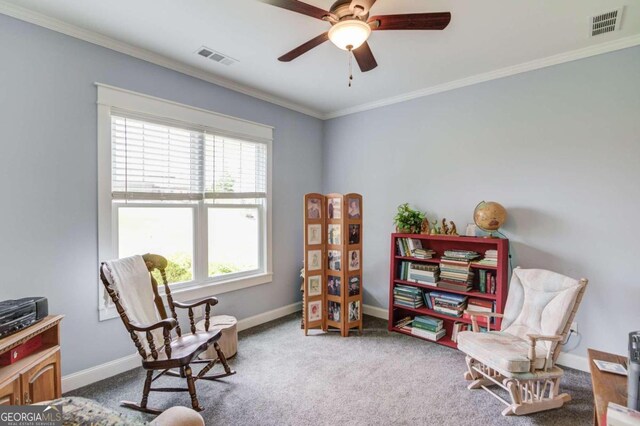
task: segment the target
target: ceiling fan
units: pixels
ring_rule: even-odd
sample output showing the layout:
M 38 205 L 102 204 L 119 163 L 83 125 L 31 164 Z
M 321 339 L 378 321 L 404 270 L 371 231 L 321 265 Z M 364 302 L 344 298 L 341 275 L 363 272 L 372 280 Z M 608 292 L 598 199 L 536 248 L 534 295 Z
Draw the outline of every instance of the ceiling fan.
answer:
M 452 15 L 448 12 L 369 16 L 370 9 L 377 0 L 337 0 L 328 11 L 322 9 L 297 0 L 259 0 L 261 2 L 326 21 L 331 24 L 331 28 L 326 32 L 312 39 L 281 56 L 278 60 L 288 62 L 298 57 L 328 40 L 332 41 L 338 48 L 352 52 L 362 72 L 367 72 L 377 67 L 377 63 L 369 46 L 367 40 L 372 31 L 389 30 L 442 30 L 448 26 Z

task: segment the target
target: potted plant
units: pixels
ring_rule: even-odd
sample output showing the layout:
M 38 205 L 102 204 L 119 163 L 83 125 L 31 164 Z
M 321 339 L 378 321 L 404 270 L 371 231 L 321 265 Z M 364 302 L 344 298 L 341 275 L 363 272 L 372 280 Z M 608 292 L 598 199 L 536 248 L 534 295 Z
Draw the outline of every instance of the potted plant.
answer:
M 397 232 L 406 233 L 420 233 L 422 223 L 425 218 L 425 214 L 417 210 L 411 208 L 407 202 L 397 207 L 399 208 L 394 218 L 394 222 Z

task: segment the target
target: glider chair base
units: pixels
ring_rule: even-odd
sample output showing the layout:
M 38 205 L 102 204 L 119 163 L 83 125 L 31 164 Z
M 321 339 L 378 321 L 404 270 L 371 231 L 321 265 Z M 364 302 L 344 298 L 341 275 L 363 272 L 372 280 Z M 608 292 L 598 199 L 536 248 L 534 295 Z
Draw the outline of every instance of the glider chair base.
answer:
M 467 355 L 466 360 L 468 371 L 464 373 L 464 378 L 472 382 L 468 386 L 469 390 L 483 389 L 507 406 L 502 412 L 502 416 L 517 415 L 524 415 L 559 408 L 572 399 L 569 394 L 559 392 L 559 386 L 563 371 L 557 367 L 544 371 L 533 373 L 510 373 L 508 378 L 496 370 Z M 498 386 L 508 392 L 511 402 L 509 402 L 491 390 L 489 386 Z

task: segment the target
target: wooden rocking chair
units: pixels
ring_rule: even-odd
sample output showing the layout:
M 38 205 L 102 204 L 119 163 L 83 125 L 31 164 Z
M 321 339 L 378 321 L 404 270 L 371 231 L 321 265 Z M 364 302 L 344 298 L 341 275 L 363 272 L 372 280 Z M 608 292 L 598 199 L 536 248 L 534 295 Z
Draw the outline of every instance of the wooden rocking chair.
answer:
M 122 401 L 123 406 L 140 411 L 153 414 L 160 414 L 163 410 L 147 407 L 148 398 L 150 391 L 163 392 L 189 392 L 193 409 L 197 411 L 203 410 L 197 399 L 195 383 L 198 380 L 216 380 L 236 373 L 230 368 L 218 342 L 222 332 L 217 329 L 209 330 L 209 321 L 212 307 L 219 302 L 214 296 L 191 303 L 181 303 L 173 300 L 166 277 L 165 270 L 168 261 L 160 255 L 146 254 L 102 263 L 100 270 L 100 277 L 142 359 L 142 367 L 147 371 L 141 403 Z M 185 378 L 187 382 L 187 388 L 152 388 L 150 384 L 165 374 L 169 376 Z M 214 346 L 225 373 L 214 375 L 206 375 L 218 360 L 197 360 L 198 356 L 210 346 Z M 156 269 L 161 273 L 166 297 L 172 318 L 168 318 L 163 301 L 158 290 L 158 283 L 151 273 Z M 177 319 L 176 308 L 187 309 L 191 333 L 183 334 Z M 205 305 L 205 331 L 197 331 L 194 316 L 194 307 Z M 201 371 L 194 377 L 191 367 L 195 363 L 206 363 Z M 175 330 L 176 336 L 172 338 L 172 330 Z M 154 371 L 159 371 L 155 378 Z
M 467 311 L 472 320 L 473 331 L 466 331 L 458 334 L 458 348 L 467 354 L 466 360 L 468 370 L 463 377 L 471 382 L 469 389 L 484 389 L 507 406 L 502 412 L 503 415 L 523 415 L 562 407 L 564 403 L 572 400 L 569 394 L 559 392 L 560 381 L 564 371 L 555 365 L 588 283 L 586 279 L 577 280 L 546 270 L 516 268 L 513 273 L 504 314 Z M 508 392 L 511 402 L 506 401 L 491 390 L 490 386 L 499 386 Z M 490 317 L 503 318 L 500 331 L 490 331 Z M 479 333 L 478 317 L 483 318 L 488 332 Z

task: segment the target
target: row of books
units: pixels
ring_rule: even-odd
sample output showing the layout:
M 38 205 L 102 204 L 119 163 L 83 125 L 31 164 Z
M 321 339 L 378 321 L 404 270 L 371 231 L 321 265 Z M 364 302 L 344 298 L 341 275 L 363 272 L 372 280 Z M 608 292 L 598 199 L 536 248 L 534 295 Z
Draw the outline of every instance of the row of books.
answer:
M 454 260 L 449 257 L 442 257 L 440 265 L 440 274 L 442 283 L 441 287 L 443 288 L 460 291 L 471 291 L 474 277 L 474 272 L 471 270 L 469 261 L 461 259 L 459 260 Z
M 449 250 L 445 250 L 444 254 L 443 259 L 454 260 L 471 261 L 481 256 L 475 251 L 465 250 L 451 249 Z
M 413 335 L 421 337 L 433 341 L 437 341 L 445 336 L 446 332 L 443 320 L 424 315 L 420 316 L 415 316 L 414 318 L 408 317 L 403 318 L 396 322 L 395 326 L 409 332 Z
M 409 262 L 410 261 L 401 261 L 399 267 L 399 279 L 423 284 L 434 285 L 439 279 L 439 269 L 437 265 L 433 265 Z
M 423 248 L 421 240 L 417 239 L 407 238 L 398 238 L 396 241 L 399 256 L 411 257 L 415 257 L 419 259 L 432 259 L 436 252 L 430 249 Z
M 496 278 L 495 273 L 485 270 L 478 270 L 478 291 L 482 293 L 495 294 L 496 292 Z
M 480 260 L 476 261 L 474 261 L 474 264 L 481 266 L 489 266 L 496 267 L 498 262 L 498 251 L 496 250 L 487 250 L 485 253 L 484 258 Z
M 424 302 L 423 293 L 421 289 L 416 287 L 396 284 L 394 287 L 393 293 L 394 295 L 394 305 L 397 305 L 412 308 L 418 308 L 424 306 Z
M 466 296 L 436 291 L 426 291 L 425 289 L 424 294 L 425 303 L 429 309 L 442 314 L 454 317 L 462 317 L 465 309 L 466 309 L 468 296 Z

